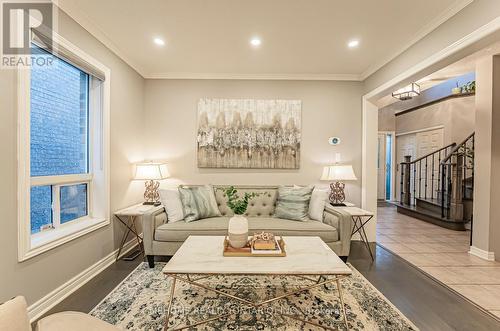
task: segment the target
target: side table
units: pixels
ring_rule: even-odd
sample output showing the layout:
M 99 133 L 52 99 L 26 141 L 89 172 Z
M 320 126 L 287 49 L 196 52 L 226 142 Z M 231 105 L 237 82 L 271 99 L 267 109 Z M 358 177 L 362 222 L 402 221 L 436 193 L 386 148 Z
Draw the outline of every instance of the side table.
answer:
M 134 236 L 135 235 L 139 249 L 133 252 L 127 257 L 124 258 L 124 260 L 131 260 L 135 259 L 138 255 L 142 254 L 144 257 L 143 239 L 142 234 L 137 231 L 136 221 L 141 218 L 144 213 L 149 212 L 153 209 L 163 208 L 163 206 L 158 206 L 138 204 L 114 212 L 115 218 L 127 228 L 123 235 L 121 241 L 116 260 L 118 260 L 125 244 L 131 232 Z
M 365 225 L 374 217 L 374 213 L 354 206 L 350 206 L 348 207 L 331 207 L 333 209 L 350 215 L 352 220 L 354 224 L 351 234 L 351 239 L 354 234 L 359 233 L 361 238 L 369 252 L 371 257 L 372 261 L 374 261 L 374 257 L 365 231 Z

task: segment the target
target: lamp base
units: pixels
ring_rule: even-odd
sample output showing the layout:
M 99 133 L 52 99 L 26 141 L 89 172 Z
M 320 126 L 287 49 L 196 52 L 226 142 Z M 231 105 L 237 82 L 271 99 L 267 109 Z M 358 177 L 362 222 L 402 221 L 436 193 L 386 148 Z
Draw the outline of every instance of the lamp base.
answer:
M 344 192 L 345 184 L 341 182 L 335 182 L 330 184 L 330 187 L 331 191 L 329 196 L 329 200 L 332 205 L 342 206 L 346 206 L 343 202 L 345 201 L 345 194 Z
M 346 206 L 346 204 L 344 203 L 332 203 L 331 201 L 330 205 L 333 206 L 338 206 L 336 207 L 342 206 Z
M 159 201 L 154 202 L 146 201 L 142 203 L 144 204 L 142 205 L 150 205 L 157 206 L 161 205 L 161 202 Z

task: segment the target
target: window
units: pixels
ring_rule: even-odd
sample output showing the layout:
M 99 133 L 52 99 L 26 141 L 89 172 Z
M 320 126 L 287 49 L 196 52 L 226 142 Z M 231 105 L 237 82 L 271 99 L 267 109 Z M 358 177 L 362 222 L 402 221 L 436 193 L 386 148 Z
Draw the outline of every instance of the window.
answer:
M 88 215 L 88 208 L 87 187 L 91 181 L 88 162 L 89 158 L 88 138 L 89 134 L 89 74 L 33 45 L 33 57 L 52 56 L 51 67 L 43 67 L 35 66 L 31 68 L 30 91 L 30 159 L 31 193 L 30 201 L 31 215 L 31 230 L 32 234 L 56 228 L 68 222 L 77 220 Z M 62 186 L 64 175 L 73 175 L 71 180 L 81 182 L 68 186 Z M 49 185 L 37 186 L 38 178 L 47 184 L 47 176 L 51 176 Z
M 40 47 L 33 36 L 32 56 L 35 60 L 39 57 L 50 58 L 49 65 L 39 66 L 34 65 L 27 69 L 19 69 L 19 121 L 20 125 L 19 140 L 19 224 L 20 238 L 19 261 L 24 260 L 103 226 L 109 223 L 108 147 L 109 87 L 109 70 L 73 45 L 56 35 L 54 42 L 55 48 Z

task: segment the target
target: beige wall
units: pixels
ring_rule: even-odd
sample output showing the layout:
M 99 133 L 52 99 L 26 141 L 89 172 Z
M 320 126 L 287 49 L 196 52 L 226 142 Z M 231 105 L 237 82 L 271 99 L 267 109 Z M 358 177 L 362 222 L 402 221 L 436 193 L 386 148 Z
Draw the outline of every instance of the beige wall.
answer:
M 241 184 L 302 184 L 317 183 L 324 165 L 332 163 L 335 151 L 342 153 L 342 162 L 353 163 L 356 176 L 361 177 L 361 84 L 350 82 L 278 81 L 209 80 L 146 80 L 145 90 L 146 134 L 146 149 L 148 159 L 166 159 L 173 178 L 162 185 L 170 185 L 181 182 L 186 183 Z M 299 170 L 270 170 L 198 169 L 196 158 L 196 128 L 198 99 L 207 97 L 214 98 L 302 99 L 302 130 L 301 165 Z M 356 203 L 360 202 L 360 181 L 348 184 L 348 199 Z M 329 146 L 327 138 L 335 135 L 342 139 L 342 143 L 337 147 Z
M 444 126 L 444 143 L 449 144 L 453 142 L 459 143 L 474 131 L 475 113 L 475 100 L 474 96 L 460 98 L 454 98 L 438 103 L 407 113 L 395 117 L 396 133 L 401 133 L 424 129 L 441 125 Z
M 30 305 L 115 250 L 122 231 L 114 222 L 109 226 L 100 229 L 22 263 L 17 263 L 17 207 L 16 194 L 17 190 L 16 131 L 16 76 L 14 71 L 0 70 L 0 98 L 1 102 L 0 121 L 0 130 L 2 162 L 0 164 L 0 211 L 2 212 L 0 238 L 1 245 L 0 254 L 1 267 L 0 274 L 0 302 L 20 294 L 25 295 Z M 131 168 L 129 162 L 142 159 L 143 105 L 143 89 L 144 79 L 67 16 L 62 11 L 59 15 L 60 34 L 110 68 L 111 74 L 111 211 L 141 200 L 141 183 L 130 183 Z
M 378 112 L 378 131 L 396 131 L 396 122 L 395 111 L 392 109 L 380 109 Z

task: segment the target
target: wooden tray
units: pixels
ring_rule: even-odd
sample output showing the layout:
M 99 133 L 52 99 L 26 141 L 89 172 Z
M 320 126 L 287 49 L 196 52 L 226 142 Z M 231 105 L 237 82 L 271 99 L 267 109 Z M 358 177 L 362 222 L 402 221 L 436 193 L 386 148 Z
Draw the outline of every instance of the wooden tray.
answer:
M 246 246 L 242 248 L 234 248 L 230 246 L 227 236 L 224 240 L 223 251 L 223 256 L 228 257 L 285 257 L 286 255 L 285 247 L 285 243 L 281 237 L 278 241 L 281 249 L 281 253 L 277 254 L 252 254 L 251 249 L 249 241 Z

